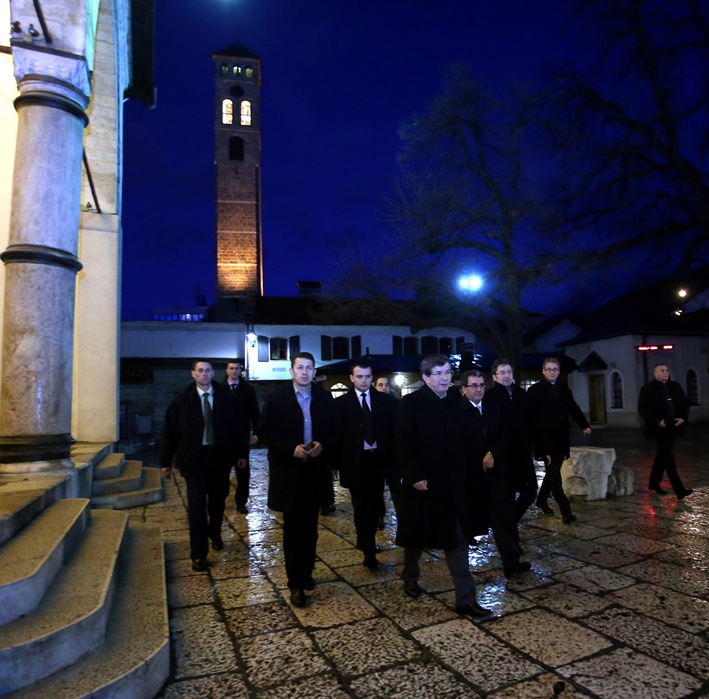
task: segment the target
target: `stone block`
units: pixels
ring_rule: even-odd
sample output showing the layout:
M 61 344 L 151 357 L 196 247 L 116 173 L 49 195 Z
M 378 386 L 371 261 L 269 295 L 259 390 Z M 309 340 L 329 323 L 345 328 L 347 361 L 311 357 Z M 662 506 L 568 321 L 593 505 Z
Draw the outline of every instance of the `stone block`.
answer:
M 611 474 L 608 479 L 608 494 L 615 496 L 625 496 L 634 494 L 634 476 L 633 472 L 630 468 L 613 465 Z
M 591 447 L 572 447 L 570 457 L 563 462 L 561 472 L 564 490 L 568 496 L 585 496 L 587 500 L 596 500 L 605 499 L 608 492 L 608 484 L 615 458 L 615 450 L 611 448 Z

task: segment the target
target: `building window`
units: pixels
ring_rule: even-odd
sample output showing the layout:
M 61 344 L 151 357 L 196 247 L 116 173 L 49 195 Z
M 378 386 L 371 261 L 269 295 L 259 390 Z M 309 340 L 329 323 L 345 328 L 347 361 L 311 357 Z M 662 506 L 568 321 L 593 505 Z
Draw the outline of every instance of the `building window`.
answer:
M 394 335 L 392 338 L 392 354 L 398 356 L 403 355 L 403 337 Z
M 439 352 L 447 356 L 453 354 L 453 342 L 452 338 L 442 337 L 444 338 L 439 338 Z
M 610 383 L 611 389 L 611 409 L 623 409 L 623 384 L 621 375 L 616 371 L 611 374 L 611 379 Z
M 254 75 L 254 71 L 252 67 L 248 66 L 245 71 L 245 76 L 248 78 L 252 78 Z
M 696 372 L 692 369 L 687 371 L 686 378 L 686 389 L 687 395 L 690 405 L 699 405 L 699 399 L 698 380 Z
M 270 358 L 269 353 L 269 341 L 267 336 L 258 335 L 257 339 L 258 349 L 258 353 L 257 357 L 259 362 L 268 362 Z
M 238 76 L 242 74 L 242 67 L 238 65 L 234 65 L 233 68 L 233 74 L 234 76 Z
M 403 351 L 404 355 L 414 355 L 419 353 L 418 348 L 418 338 L 414 337 L 408 337 L 404 338 L 403 345 Z
M 433 354 L 439 352 L 439 347 L 438 338 L 431 336 L 425 336 L 421 338 L 421 353 L 427 355 Z
M 332 356 L 334 360 L 346 359 L 350 358 L 350 340 L 346 337 L 335 337 L 332 341 Z
M 221 72 L 223 75 L 227 75 L 229 71 L 229 67 L 226 63 L 222 63 L 220 69 L 221 67 Z
M 222 101 L 222 124 L 233 124 L 233 104 L 232 100 L 227 98 Z
M 297 354 L 300 352 L 300 337 L 301 336 L 298 335 L 289 337 L 289 358 L 293 358 Z
M 351 355 L 353 358 L 362 357 L 362 345 L 361 336 L 357 335 L 352 337 L 351 342 Z
M 349 389 L 345 384 L 337 383 L 332 386 L 330 390 L 334 398 L 336 398 L 346 394 Z
M 241 115 L 240 122 L 241 126 L 250 126 L 252 122 L 251 119 L 252 114 L 251 109 L 251 103 L 247 100 L 241 101 L 240 114 Z
M 283 360 L 287 359 L 287 340 L 284 338 L 275 337 L 270 339 L 270 351 L 269 355 L 271 360 Z
M 230 138 L 229 145 L 229 159 L 233 161 L 244 161 L 244 139 L 235 136 Z

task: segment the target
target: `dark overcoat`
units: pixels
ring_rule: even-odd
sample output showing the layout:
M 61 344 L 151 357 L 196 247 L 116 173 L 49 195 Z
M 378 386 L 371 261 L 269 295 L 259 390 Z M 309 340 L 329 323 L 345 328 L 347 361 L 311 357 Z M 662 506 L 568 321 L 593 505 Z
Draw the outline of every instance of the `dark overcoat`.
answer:
M 396 447 L 398 462 L 402 477 L 396 543 L 401 546 L 450 549 L 457 545 L 457 519 L 461 524 L 468 543 L 473 543 L 474 537 L 488 532 L 486 507 L 474 505 L 484 490 L 484 476 L 481 468 L 472 468 L 472 454 L 466 452 L 466 419 L 463 400 L 458 392 L 451 388 L 445 398 L 440 398 L 427 385 L 401 399 L 396 416 Z M 428 482 L 428 491 L 417 491 L 412 485 L 424 479 Z
M 500 412 L 503 420 L 511 432 L 510 444 L 506 453 L 508 458 L 531 458 L 532 443 L 530 433 L 530 422 L 529 399 L 526 391 L 515 384 L 512 385 L 512 391 L 511 395 L 505 387 L 498 383 L 494 383 L 485 393 L 484 404 L 494 404 Z
M 238 397 L 241 402 L 244 413 L 250 424 L 250 428 L 254 434 L 258 434 L 257 429 L 260 422 L 260 410 L 256 393 L 254 388 L 247 380 L 241 377 L 236 389 L 229 388 L 228 378 L 226 376 L 222 383 L 224 385 Z
M 302 471 L 306 469 L 316 469 L 316 481 L 323 487 L 330 476 L 329 465 L 338 443 L 339 435 L 339 424 L 332 394 L 312 383 L 310 412 L 312 423 L 312 440 L 321 443 L 323 450 L 317 458 L 296 459 L 293 454 L 297 446 L 304 443 L 304 417 L 296 396 L 293 383 L 289 381 L 274 389 L 268 396 L 265 402 L 258 430 L 259 439 L 268 449 L 269 473 L 268 507 L 276 511 L 287 512 L 292 509 Z
M 341 440 L 336 463 L 340 476 L 340 484 L 347 488 L 360 486 L 367 475 L 366 469 L 370 466 L 369 462 L 365 465 L 363 461 L 364 427 L 364 416 L 359 397 L 353 388 L 349 392 L 335 399 L 341 428 Z M 381 470 L 377 475 L 396 478 L 397 473 L 394 443 L 394 430 L 397 401 L 388 394 L 370 390 L 369 395 L 373 431 L 377 449 L 377 462 Z
M 569 418 L 573 419 L 582 430 L 591 427 L 583 413 L 574 399 L 570 389 L 563 381 L 559 380 L 554 384 L 543 378 L 528 389 L 529 405 L 534 453 L 540 459 L 549 454 L 554 460 L 569 457 L 570 449 Z
M 668 428 L 659 428 L 660 421 L 668 419 L 667 406 L 667 400 L 663 388 L 663 383 L 655 379 L 641 387 L 638 402 L 638 411 L 644 421 L 644 430 L 646 437 L 653 438 Z M 669 396 L 672 400 L 674 414 L 676 418 L 681 418 L 687 423 L 689 412 L 689 401 L 680 384 L 669 379 L 666 384 Z M 675 434 L 683 435 L 683 425 L 673 428 Z
M 194 382 L 188 388 L 178 394 L 167 409 L 162 433 L 160 463 L 163 468 L 175 467 L 184 472 L 199 468 L 201 463 L 200 454 L 204 430 L 204 420 L 201 399 Z M 220 384 L 212 382 L 213 392 L 213 420 L 217 458 L 219 464 L 225 468 L 235 466 L 238 459 L 246 458 L 248 454 L 248 424 L 241 408 L 240 400 Z

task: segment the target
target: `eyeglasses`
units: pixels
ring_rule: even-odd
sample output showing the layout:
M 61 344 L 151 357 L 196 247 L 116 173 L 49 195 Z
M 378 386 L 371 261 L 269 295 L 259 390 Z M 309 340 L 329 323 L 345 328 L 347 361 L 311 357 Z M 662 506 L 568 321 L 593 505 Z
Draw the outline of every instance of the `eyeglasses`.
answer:
M 485 384 L 483 383 L 472 383 L 474 384 L 469 384 L 463 387 L 464 388 L 485 388 Z
M 450 377 L 452 376 L 452 372 L 451 370 L 447 370 L 445 371 L 441 371 L 431 372 L 430 376 L 437 378 L 439 378 L 442 376 Z
M 496 375 L 500 375 L 504 376 L 511 375 L 513 374 L 513 370 L 506 370 L 502 371 L 502 370 L 496 372 Z

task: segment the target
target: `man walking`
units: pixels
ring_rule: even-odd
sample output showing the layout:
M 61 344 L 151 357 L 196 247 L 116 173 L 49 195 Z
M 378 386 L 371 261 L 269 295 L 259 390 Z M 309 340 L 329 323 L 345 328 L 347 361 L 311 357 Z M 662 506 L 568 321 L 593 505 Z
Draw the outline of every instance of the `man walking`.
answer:
M 190 553 L 193 571 L 206 571 L 209 540 L 216 551 L 223 550 L 221 530 L 226 498 L 229 492 L 229 474 L 232 467 L 243 468 L 248 451 L 248 427 L 237 400 L 227 389 L 213 381 L 213 368 L 208 360 L 196 360 L 192 367 L 193 384 L 176 396 L 167 410 L 163 428 L 160 461 L 163 477 L 171 478 L 173 465 L 179 469 L 186 482 L 188 519 L 190 532 Z
M 494 403 L 502 413 L 504 422 L 511 429 L 512 437 L 504 455 L 508 486 L 515 499 L 514 506 L 515 517 L 518 522 L 535 500 L 537 493 L 537 481 L 535 468 L 532 456 L 532 442 L 530 434 L 530 419 L 528 395 L 525 390 L 515 383 L 513 366 L 505 358 L 498 358 L 491 365 L 493 384 L 485 393 L 485 403 Z
M 550 492 L 559 506 L 564 524 L 569 524 L 577 519 L 571 512 L 570 503 L 563 490 L 561 471 L 562 462 L 570 455 L 569 420 L 570 416 L 578 425 L 586 436 L 591 434 L 590 426 L 567 385 L 559 379 L 560 369 L 559 359 L 549 357 L 543 361 L 543 378 L 528 390 L 535 456 L 545 461 L 546 473 L 536 501 L 537 506 L 547 515 L 554 515 L 553 511 L 547 503 Z
M 398 494 L 398 479 L 395 474 L 394 461 L 394 420 L 397 403 L 389 396 L 371 389 L 373 378 L 372 368 L 368 361 L 361 359 L 352 366 L 350 377 L 353 387 L 349 392 L 335 400 L 339 415 L 342 433 L 342 439 L 338 462 L 340 474 L 340 484 L 350 490 L 357 536 L 357 546 L 364 554 L 363 565 L 372 571 L 378 567 L 375 538 L 381 513 L 385 479 L 389 484 L 395 504 Z
M 478 510 L 473 506 L 474 494 L 484 489 L 484 475 L 481 468 L 472 468 L 470 455 L 466 453 L 470 445 L 466 438 L 463 402 L 459 391 L 451 390 L 452 368 L 445 355 L 435 354 L 425 358 L 420 366 L 424 386 L 401 399 L 396 420 L 396 444 L 398 460 L 402 475 L 402 487 L 399 499 L 399 521 L 396 543 L 406 548 L 403 574 L 405 595 L 415 598 L 421 596 L 419 562 L 423 548 L 442 548 L 455 588 L 455 605 L 457 613 L 480 618 L 491 614 L 477 602 L 475 583 L 468 564 L 468 547 L 476 535 L 485 534 L 488 529 L 484 504 Z
M 677 471 L 674 450 L 675 437 L 683 433 L 683 426 L 688 421 L 689 402 L 679 383 L 670 380 L 669 366 L 662 364 L 656 364 L 653 369 L 653 380 L 642 387 L 639 395 L 638 411 L 644 420 L 646 436 L 654 438 L 656 446 L 656 454 L 650 475 L 648 488 L 663 496 L 668 493 L 660 486 L 665 471 L 679 501 L 691 494 L 694 490 L 685 488 Z
M 254 387 L 243 377 L 243 364 L 238 358 L 228 362 L 226 368 L 226 376 L 223 382 L 239 399 L 252 433 L 251 444 L 258 444 L 259 438 L 257 432 L 260 419 L 260 411 Z M 246 505 L 249 495 L 250 473 L 250 463 L 248 455 L 244 467 L 235 469 L 236 486 L 235 493 L 235 504 L 237 512 L 244 514 L 248 513 Z
M 293 380 L 277 388 L 267 397 L 258 432 L 261 442 L 268 447 L 269 473 L 268 507 L 283 514 L 283 544 L 287 577 L 291 601 L 294 606 L 303 607 L 307 601 L 303 590 L 312 590 L 315 584 L 312 575 L 315 562 L 320 495 L 324 480 L 329 478 L 328 461 L 334 453 L 338 438 L 337 414 L 331 394 L 314 384 L 316 372 L 314 358 L 309 352 L 299 352 L 292 357 L 290 373 Z

